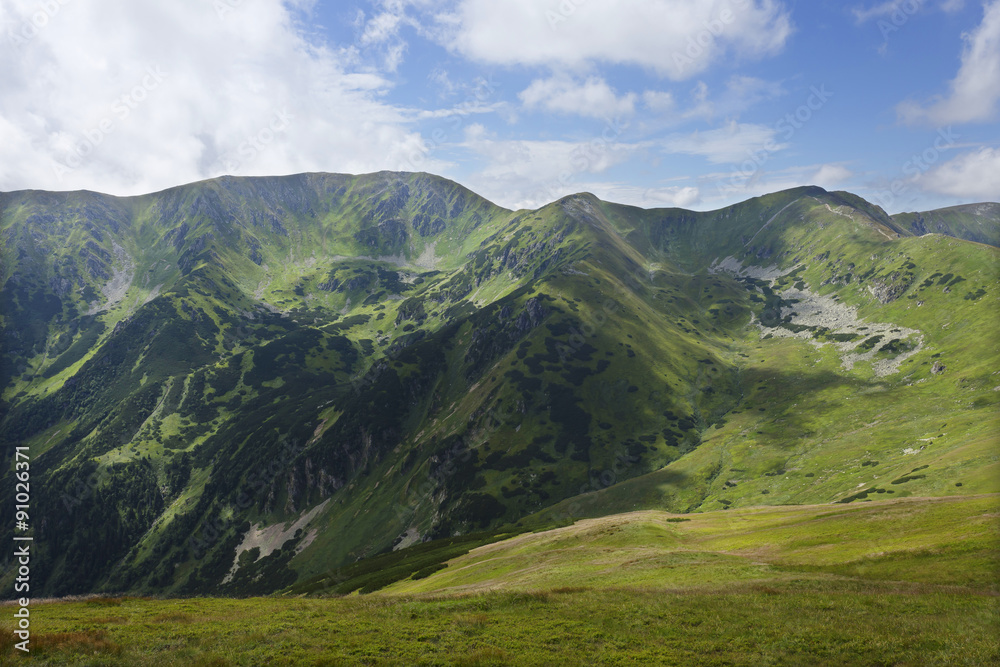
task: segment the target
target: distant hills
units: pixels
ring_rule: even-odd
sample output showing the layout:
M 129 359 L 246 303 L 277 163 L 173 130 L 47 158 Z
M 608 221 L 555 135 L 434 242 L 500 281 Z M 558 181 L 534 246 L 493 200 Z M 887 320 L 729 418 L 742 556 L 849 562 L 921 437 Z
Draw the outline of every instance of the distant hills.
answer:
M 902 213 L 892 216 L 893 220 L 913 234 L 922 235 L 932 233 L 936 233 L 995 246 L 1000 245 L 1000 234 L 994 221 L 1000 216 L 1000 205 L 992 202 L 951 207 L 922 213 Z
M 803 186 L 710 212 L 634 208 L 577 193 L 535 210 L 509 211 L 448 180 L 428 174 L 382 172 L 368 175 L 309 174 L 267 178 L 218 178 L 139 197 L 33 191 L 0 193 L 0 439 L 7 462 L 0 492 L 7 507 L 14 506 L 13 446 L 30 447 L 35 596 L 91 592 L 262 594 L 315 582 L 362 559 L 432 539 L 473 540 L 483 531 L 519 531 L 635 509 L 693 512 L 760 505 L 863 502 L 876 498 L 997 492 L 1000 379 L 1000 204 L 986 203 L 891 216 L 855 195 Z

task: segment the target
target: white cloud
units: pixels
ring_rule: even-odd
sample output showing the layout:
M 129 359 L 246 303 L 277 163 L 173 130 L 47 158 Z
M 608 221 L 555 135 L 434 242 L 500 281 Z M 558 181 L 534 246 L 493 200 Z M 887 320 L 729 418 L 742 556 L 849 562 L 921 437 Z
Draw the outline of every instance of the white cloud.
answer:
M 497 139 L 482 125 L 476 124 L 467 128 L 463 146 L 490 160 L 490 165 L 483 171 L 484 175 L 495 176 L 512 171 L 531 180 L 541 180 L 558 177 L 561 173 L 599 173 L 623 161 L 644 145 L 618 142 L 614 128 L 611 124 L 605 129 L 604 136 L 599 134 L 589 141 L 537 140 L 519 140 Z
M 705 81 L 698 81 L 690 92 L 689 101 L 679 103 L 672 94 L 667 92 L 647 90 L 642 95 L 642 106 L 657 115 L 652 119 L 640 119 L 639 126 L 644 129 L 658 126 L 663 127 L 688 121 L 723 119 L 736 119 L 745 111 L 760 103 L 785 95 L 787 92 L 780 82 L 773 82 L 747 76 L 734 76 L 725 82 L 725 86 L 720 93 L 712 93 Z
M 918 182 L 922 189 L 941 194 L 967 199 L 1000 201 L 1000 148 L 983 147 L 977 151 L 964 153 L 920 176 Z
M 897 23 L 904 21 L 924 8 L 928 4 L 927 0 L 888 0 L 867 8 L 858 7 L 851 10 L 859 24 L 878 18 L 895 19 Z M 964 7 L 964 0 L 942 0 L 938 5 L 941 10 L 949 13 L 953 13 L 960 10 Z
M 676 134 L 664 140 L 663 145 L 668 152 L 702 156 L 713 164 L 743 162 L 757 151 L 771 153 L 787 148 L 787 144 L 780 144 L 775 141 L 777 131 L 772 127 L 756 124 L 730 122 L 726 127 L 683 135 Z
M 630 0 L 626 2 L 606 2 L 571 0 L 559 3 L 534 0 L 459 0 L 453 12 L 437 16 L 441 31 L 441 39 L 451 48 L 472 59 L 497 64 L 541 65 L 564 68 L 583 68 L 595 62 L 639 65 L 675 80 L 686 79 L 696 75 L 727 54 L 759 59 L 780 52 L 792 31 L 790 15 L 778 0 Z
M 455 92 L 457 86 L 451 79 L 449 73 L 444 68 L 435 68 L 428 74 L 427 79 L 438 88 L 438 93 L 441 97 L 445 97 Z
M 816 179 L 827 165 L 809 164 L 791 166 L 778 169 L 767 169 L 766 165 L 750 174 L 742 171 L 709 173 L 700 176 L 701 206 L 717 208 L 744 201 L 750 198 L 799 187 L 812 185 L 840 189 L 834 182 L 818 183 Z M 829 172 L 834 176 L 838 176 L 837 172 Z
M 671 179 L 676 185 L 637 186 L 630 177 L 625 183 L 601 179 L 643 157 L 649 158 L 651 153 L 663 146 L 652 141 L 629 142 L 605 141 L 598 137 L 591 141 L 539 141 L 499 139 L 483 125 L 475 124 L 466 128 L 466 139 L 462 146 L 482 160 L 482 168 L 464 177 L 463 184 L 498 204 L 512 209 L 537 208 L 572 193 L 591 192 L 604 200 L 645 207 L 669 207 L 692 208 L 719 207 L 773 191 L 812 183 L 811 176 L 821 168 L 816 165 L 770 179 L 761 171 L 755 179 L 740 178 L 734 186 L 731 173 L 708 174 L 697 179 L 687 176 Z
M 664 91 L 658 91 L 648 90 L 643 92 L 642 99 L 643 105 L 649 110 L 658 114 L 663 114 L 674 113 L 676 106 L 676 101 L 671 93 Z
M 825 164 L 820 167 L 812 178 L 812 183 L 826 189 L 835 188 L 853 176 L 853 172 L 842 165 L 836 164 Z
M 759 103 L 783 96 L 787 92 L 779 82 L 772 82 L 749 76 L 733 76 L 727 81 L 725 93 L 717 104 L 717 113 L 724 116 L 739 113 Z
M 895 12 L 905 16 L 919 10 L 924 0 L 888 0 L 868 8 L 855 8 L 851 10 L 855 17 L 857 23 L 864 23 L 874 18 L 891 17 Z M 904 13 L 904 6 L 911 11 Z
M 634 112 L 636 96 L 633 92 L 620 97 L 602 78 L 593 76 L 581 83 L 565 75 L 558 75 L 545 79 L 537 79 L 518 95 L 527 109 L 541 108 L 549 111 L 579 115 L 603 119 L 611 119 L 630 115 Z
M 643 192 L 643 205 L 651 207 L 672 207 L 687 208 L 699 202 L 701 197 L 699 188 L 691 186 L 678 186 L 665 188 L 654 188 Z
M 379 44 L 392 40 L 398 36 L 399 30 L 403 17 L 400 13 L 384 11 L 366 20 L 364 24 L 360 41 L 362 45 Z
M 573 141 L 553 140 L 514 140 L 497 138 L 481 124 L 473 124 L 466 128 L 462 147 L 476 155 L 484 164 L 480 170 L 469 175 L 463 182 L 470 188 L 498 204 L 511 208 L 538 207 L 566 195 L 590 189 L 582 179 L 603 173 L 649 147 L 648 144 L 618 142 L 621 126 L 610 124 L 590 140 Z
M 369 17 L 361 9 L 355 22 L 358 33 L 356 49 L 379 61 L 380 69 L 394 73 L 402 62 L 409 46 L 401 34 L 402 28 L 408 26 L 414 29 L 418 32 L 422 32 L 422 28 L 417 20 L 407 13 L 408 6 L 424 4 L 424 0 L 373 0 L 372 4 L 377 8 Z
M 908 100 L 898 105 L 897 114 L 902 122 L 912 124 L 928 123 L 938 125 L 989 121 L 995 118 L 1000 97 L 1000 0 L 985 5 L 983 22 L 971 33 L 963 36 L 965 43 L 962 55 L 962 63 L 956 77 L 950 83 L 950 91 L 947 97 L 934 99 L 927 106 Z
M 421 169 L 440 170 L 446 164 L 435 160 L 421 136 L 407 128 L 413 116 L 382 101 L 390 85 L 379 73 L 352 68 L 352 49 L 337 51 L 308 41 L 298 30 L 292 10 L 280 0 L 244 0 L 240 3 L 137 3 L 126 0 L 96 0 L 60 4 L 35 34 L 28 27 L 39 6 L 29 0 L 5 0 L 0 52 L 5 71 L 0 86 L 0 191 L 22 188 L 68 189 L 85 188 L 120 194 L 145 192 L 228 172 L 243 175 L 288 173 L 312 170 L 362 172 L 386 168 L 409 168 L 418 155 Z
M 733 76 L 726 83 L 725 90 L 713 99 L 706 84 L 700 82 L 692 94 L 694 105 L 683 114 L 685 119 L 698 118 L 706 119 L 735 117 L 758 103 L 779 97 L 787 93 L 781 84 L 747 76 Z
M 471 114 L 477 114 L 494 113 L 504 107 L 507 103 L 500 102 L 489 104 L 483 104 L 472 101 L 467 101 L 452 108 L 433 110 L 424 110 L 416 109 L 411 111 L 415 117 L 421 119 L 431 119 L 461 117 Z
M 662 208 L 667 207 L 690 208 L 700 202 L 701 192 L 698 187 L 689 185 L 673 186 L 664 186 L 644 189 L 628 183 L 601 181 L 585 181 L 571 184 L 561 196 L 578 192 L 590 192 L 605 201 L 646 208 Z M 671 180 L 688 181 L 688 176 Z

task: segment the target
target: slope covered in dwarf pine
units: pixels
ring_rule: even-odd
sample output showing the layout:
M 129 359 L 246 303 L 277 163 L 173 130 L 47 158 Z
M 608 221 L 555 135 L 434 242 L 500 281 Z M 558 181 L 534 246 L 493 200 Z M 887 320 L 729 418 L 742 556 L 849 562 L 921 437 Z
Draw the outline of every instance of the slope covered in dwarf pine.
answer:
M 947 236 L 922 235 L 854 195 L 801 187 L 707 213 L 668 209 L 642 210 L 575 194 L 536 210 L 507 211 L 452 182 L 425 174 L 380 173 L 362 176 L 313 174 L 276 178 L 222 178 L 131 199 L 84 193 L 17 192 L 0 195 L 3 259 L 0 436 L 8 457 L 14 444 L 30 446 L 37 546 L 32 579 L 46 595 L 90 591 L 264 593 L 309 581 L 362 558 L 423 541 L 498 529 L 532 517 L 532 526 L 638 508 L 690 511 L 773 503 L 861 502 L 876 497 L 995 492 L 997 415 L 997 270 L 999 249 Z M 999 223 L 986 204 L 970 214 L 990 230 Z M 1 494 L 11 504 L 14 486 L 7 471 Z
M 1000 203 L 981 203 L 957 206 L 926 212 L 904 213 L 897 214 L 891 217 L 898 225 L 917 235 L 936 233 L 995 246 L 1000 246 L 1000 226 L 995 222 L 1000 216 Z

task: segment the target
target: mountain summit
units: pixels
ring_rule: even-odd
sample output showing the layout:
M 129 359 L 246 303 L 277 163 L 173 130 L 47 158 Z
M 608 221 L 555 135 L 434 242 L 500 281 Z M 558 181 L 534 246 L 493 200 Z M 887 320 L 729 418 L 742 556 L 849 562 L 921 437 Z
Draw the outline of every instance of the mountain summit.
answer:
M 982 204 L 891 216 L 855 195 L 804 186 L 710 212 L 637 208 L 609 203 L 583 192 L 532 210 L 509 211 L 446 179 L 427 174 L 382 172 L 368 175 L 310 174 L 262 178 L 218 178 L 138 197 L 32 191 L 1 193 L 0 440 L 8 460 L 2 494 L 14 506 L 14 446 L 30 450 L 34 533 L 33 592 L 50 595 L 99 591 L 258 594 L 303 584 L 368 556 L 507 526 L 545 525 L 639 508 L 687 512 L 766 504 L 847 503 L 890 497 L 997 492 L 998 349 L 1000 204 Z

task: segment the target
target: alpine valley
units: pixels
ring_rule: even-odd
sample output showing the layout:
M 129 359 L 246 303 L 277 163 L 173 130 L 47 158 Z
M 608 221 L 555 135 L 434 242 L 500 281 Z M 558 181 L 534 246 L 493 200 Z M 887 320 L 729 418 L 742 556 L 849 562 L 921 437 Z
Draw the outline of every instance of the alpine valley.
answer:
M 18 191 L 0 194 L 0 441 L 4 458 L 0 496 L 10 517 L 16 502 L 15 446 L 30 452 L 31 597 L 94 593 L 235 596 L 422 590 L 481 585 L 453 565 L 482 545 L 527 544 L 518 573 L 493 572 L 489 579 L 525 577 L 536 560 L 570 552 L 595 535 L 632 526 L 694 540 L 699 518 L 724 533 L 739 516 L 781 517 L 796 546 L 824 537 L 788 506 L 813 506 L 808 517 L 871 508 L 942 499 L 977 503 L 963 521 L 941 523 L 956 531 L 996 516 L 1000 455 L 1000 203 L 892 215 L 852 194 L 803 186 L 710 212 L 628 207 L 578 193 L 534 210 L 506 211 L 454 182 L 428 174 L 383 172 L 359 176 L 318 173 L 262 178 L 223 177 L 132 198 L 81 192 Z M 920 556 L 943 558 L 968 574 L 972 557 L 984 573 L 996 565 L 960 536 Z M 907 553 L 917 553 L 900 535 L 942 530 L 910 521 L 920 504 L 881 523 Z M 7 548 L 1 588 L 13 598 L 16 571 Z M 737 536 L 711 552 L 745 549 Z M 16 526 L 5 518 L 2 538 L 11 545 Z M 926 579 L 948 583 L 941 569 L 926 569 Z M 858 546 L 871 567 L 888 562 Z M 562 534 L 575 523 L 597 533 Z M 670 527 L 691 519 L 689 533 Z

